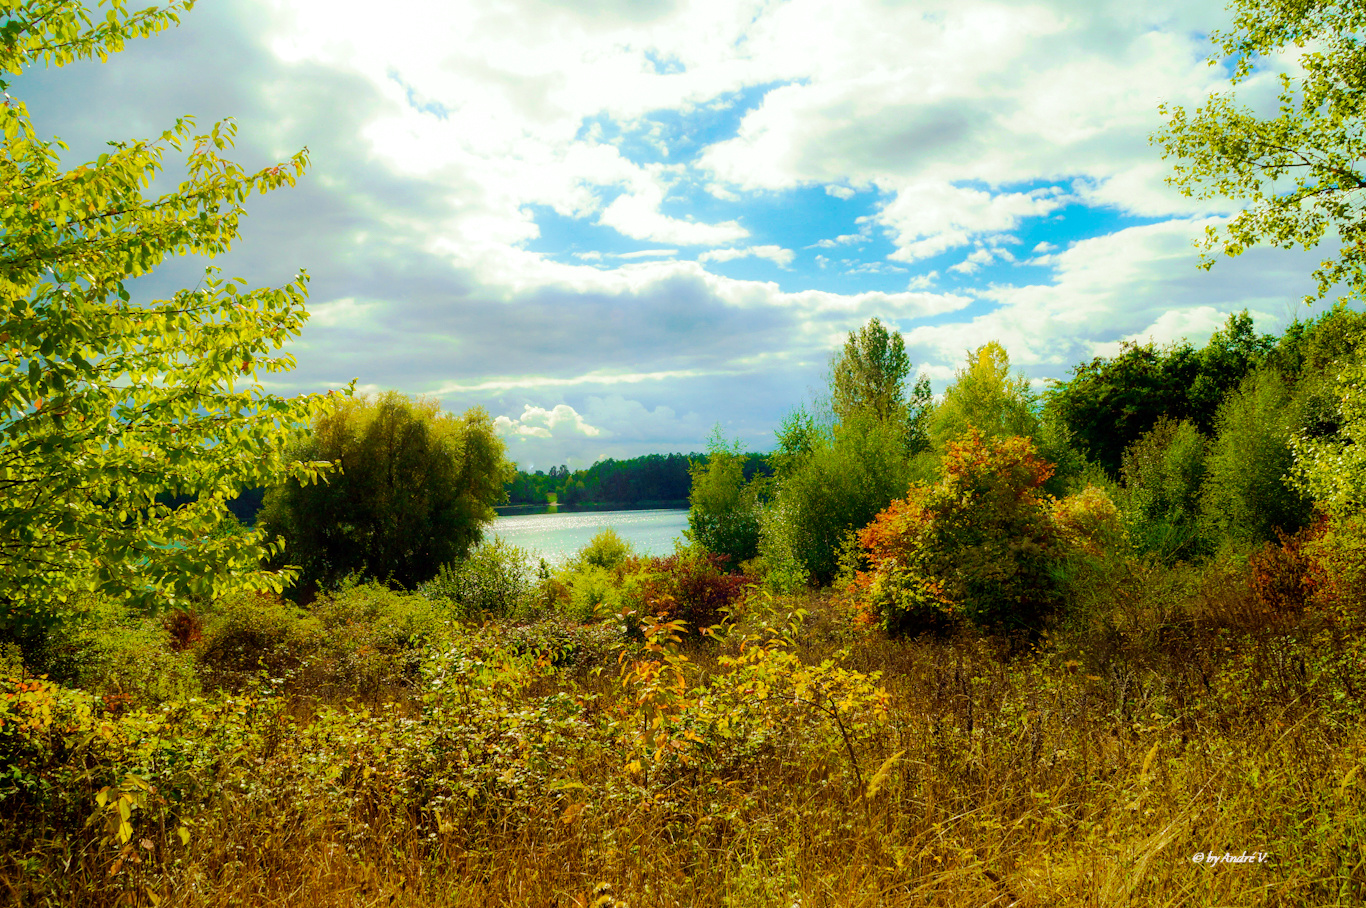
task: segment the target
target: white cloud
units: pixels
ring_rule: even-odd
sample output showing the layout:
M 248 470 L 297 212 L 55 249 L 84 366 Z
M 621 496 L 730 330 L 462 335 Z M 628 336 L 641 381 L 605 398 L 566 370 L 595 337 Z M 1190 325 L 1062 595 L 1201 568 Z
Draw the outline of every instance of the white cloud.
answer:
M 733 248 L 710 250 L 698 256 L 698 261 L 728 261 L 746 257 L 756 257 L 768 259 L 781 267 L 786 267 L 791 264 L 795 256 L 794 251 L 775 245 L 761 245 L 741 248 Z
M 602 434 L 601 430 L 591 425 L 572 407 L 561 403 L 550 409 L 528 405 L 524 406 L 522 415 L 516 418 L 500 415 L 494 421 L 497 431 L 506 436 L 519 436 L 539 438 L 574 436 L 597 437 Z

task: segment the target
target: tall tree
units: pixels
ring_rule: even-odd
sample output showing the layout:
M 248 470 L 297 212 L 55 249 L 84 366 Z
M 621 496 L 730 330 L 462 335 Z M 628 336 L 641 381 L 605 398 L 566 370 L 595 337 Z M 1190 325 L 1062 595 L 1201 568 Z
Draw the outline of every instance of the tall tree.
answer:
M 1366 26 L 1366 6 L 1355 0 L 1232 0 L 1233 28 L 1214 32 L 1211 64 L 1232 60 L 1231 86 L 1235 88 L 1251 75 L 1258 64 L 1287 50 L 1296 53 L 1295 75 L 1282 74 L 1277 114 L 1264 116 L 1238 104 L 1234 89 L 1213 94 L 1192 113 L 1180 106 L 1162 106 L 1169 123 L 1152 137 L 1176 163 L 1171 181 L 1188 197 L 1236 199 L 1247 204 L 1222 230 L 1207 229 L 1202 266 L 1211 267 L 1215 249 L 1233 257 L 1254 244 L 1311 248 L 1333 232 L 1341 242 L 1335 257 L 1326 258 L 1315 272 L 1318 299 L 1341 283 L 1358 297 L 1366 287 L 1366 221 L 1361 218 L 1366 159 L 1366 48 L 1361 39 Z
M 180 119 L 157 140 L 117 143 L 94 161 L 64 171 L 58 161 L 63 144 L 36 136 L 25 104 L 6 95 L 0 110 L 0 300 L 0 618 L 41 620 L 77 591 L 94 590 L 152 609 L 237 588 L 280 588 L 287 577 L 259 567 L 275 547 L 260 531 L 223 532 L 234 525 L 224 504 L 244 488 L 315 475 L 318 467 L 292 462 L 284 453 L 287 433 L 314 413 L 317 398 L 284 399 L 265 393 L 257 376 L 291 368 L 292 359 L 275 351 L 299 332 L 306 318 L 304 275 L 284 288 L 248 290 L 210 270 L 201 285 L 163 300 L 137 299 L 124 282 L 151 271 L 169 255 L 223 253 L 237 237 L 246 197 L 292 184 L 307 164 L 306 152 L 251 175 L 219 155 L 233 143 L 233 126 L 220 123 L 199 134 L 192 119 Z M 130 13 L 120 0 L 101 0 L 108 14 L 95 20 L 86 6 L 60 0 L 7 2 L 0 30 L 0 72 L 12 77 L 39 63 L 61 66 L 79 59 L 106 58 L 130 40 L 174 25 L 191 0 Z M 167 153 L 185 154 L 185 177 L 176 191 L 153 198 L 143 192 L 163 171 Z

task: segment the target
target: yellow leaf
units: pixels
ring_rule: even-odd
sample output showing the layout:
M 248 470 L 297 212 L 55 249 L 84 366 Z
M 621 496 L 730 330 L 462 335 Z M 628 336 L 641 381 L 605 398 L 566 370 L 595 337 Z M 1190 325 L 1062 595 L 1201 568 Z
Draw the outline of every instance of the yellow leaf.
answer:
M 183 846 L 188 846 L 191 838 L 191 835 L 187 827 L 181 826 L 176 830 Z

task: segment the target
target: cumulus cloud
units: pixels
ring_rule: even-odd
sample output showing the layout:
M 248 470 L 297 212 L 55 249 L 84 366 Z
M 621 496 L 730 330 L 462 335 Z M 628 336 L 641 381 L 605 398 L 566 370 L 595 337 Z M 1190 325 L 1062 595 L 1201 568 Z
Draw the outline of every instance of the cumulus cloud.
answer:
M 30 104 L 40 133 L 60 135 L 73 146 L 68 160 L 90 160 L 111 140 L 158 134 L 181 114 L 238 118 L 243 165 L 260 168 L 308 145 L 313 167 L 297 188 L 251 200 L 242 243 L 221 265 L 259 285 L 282 285 L 302 266 L 311 272 L 311 320 L 297 345 L 298 370 L 274 378 L 282 391 L 321 390 L 359 377 L 363 386 L 439 395 L 449 409 L 486 406 L 512 444 L 540 463 L 699 448 L 715 423 L 763 448 L 784 411 L 821 380 L 832 348 L 874 314 L 906 333 L 916 359 L 937 382 L 949 380 L 965 349 L 997 337 L 1032 375 L 1051 376 L 1124 340 L 1208 332 L 1226 313 L 1247 307 L 1270 325 L 1305 291 L 1318 254 L 1255 250 L 1208 273 L 1195 269 L 1191 238 L 1226 209 L 1174 193 L 1147 137 L 1159 124 L 1157 102 L 1196 103 L 1223 78 L 1200 36 L 1224 22 L 1223 0 L 1043 0 L 1029 5 L 967 0 L 887 4 L 874 0 L 692 0 L 427 4 L 395 0 L 382 16 L 350 0 L 225 0 L 197 7 L 180 28 L 133 44 L 110 60 L 24 74 L 10 91 Z M 140 295 L 164 294 L 199 281 L 204 262 L 168 263 L 136 284 Z M 782 266 L 774 281 L 734 280 L 707 268 L 750 256 Z M 1031 267 L 1002 271 L 1012 242 L 1027 237 Z M 1247 86 L 1255 104 L 1273 87 L 1277 63 Z
M 597 437 L 602 434 L 601 430 L 591 425 L 572 407 L 565 404 L 559 404 L 550 409 L 528 405 L 524 406 L 521 416 L 516 418 L 500 415 L 494 421 L 498 432 L 506 436 L 520 436 L 540 438 L 549 438 L 557 436 L 575 436 Z

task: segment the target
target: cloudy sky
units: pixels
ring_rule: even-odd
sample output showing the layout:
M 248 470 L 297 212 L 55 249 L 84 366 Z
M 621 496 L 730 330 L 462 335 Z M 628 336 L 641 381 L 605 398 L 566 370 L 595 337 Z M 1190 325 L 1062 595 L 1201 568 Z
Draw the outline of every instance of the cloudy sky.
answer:
M 131 45 L 108 61 L 30 72 L 10 92 L 27 103 L 40 133 L 66 140 L 70 165 L 94 158 L 107 140 L 155 136 L 179 115 L 238 121 L 237 161 L 256 169 L 308 146 L 313 166 L 297 187 L 253 200 L 238 248 L 215 264 L 256 284 L 284 284 L 301 267 L 311 273 L 310 321 L 294 351 L 299 366 L 276 390 L 313 391 L 346 384 L 434 396 L 452 411 L 483 405 L 503 428 L 513 457 L 530 470 L 654 452 L 702 450 L 714 424 L 752 449 L 769 450 L 778 420 L 822 385 L 831 353 L 847 333 L 875 314 L 904 332 L 912 358 L 942 392 L 970 348 L 999 339 L 1023 373 L 1042 382 L 1128 339 L 1203 341 L 1229 312 L 1248 307 L 1263 330 L 1275 330 L 1301 309 L 1316 254 L 1259 249 L 1200 272 L 1193 238 L 1231 209 L 1189 201 L 1164 184 L 1166 167 L 1150 141 L 1161 101 L 1190 105 L 1226 84 L 1227 72 L 1207 65 L 1208 31 L 1228 23 L 1220 0 L 950 0 L 393 0 L 381 6 L 338 0 L 203 0 L 179 28 Z M 168 265 L 140 288 L 156 295 L 196 282 L 202 261 Z M 1269 72 L 1240 90 L 1250 99 L 1267 97 Z

